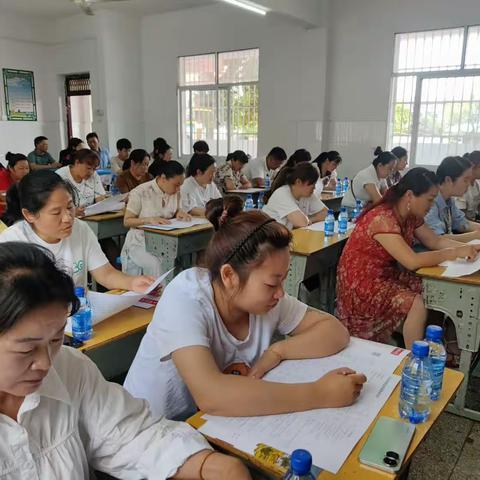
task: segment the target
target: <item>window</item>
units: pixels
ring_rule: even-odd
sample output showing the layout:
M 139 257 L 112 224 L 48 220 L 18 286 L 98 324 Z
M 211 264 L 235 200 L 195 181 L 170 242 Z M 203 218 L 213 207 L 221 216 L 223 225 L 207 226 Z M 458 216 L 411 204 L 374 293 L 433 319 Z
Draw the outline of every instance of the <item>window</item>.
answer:
M 235 51 L 183 57 L 179 57 L 178 68 L 179 130 L 180 155 L 192 155 L 192 146 L 195 141 L 201 139 L 207 141 L 212 155 L 225 156 L 232 151 L 240 149 L 253 156 L 257 154 L 259 96 L 258 84 L 259 66 L 259 49 Z
M 467 152 L 480 148 L 480 25 L 423 32 L 405 33 L 395 35 L 395 47 L 393 73 L 391 86 L 388 136 L 387 143 L 390 148 L 399 145 L 408 149 L 413 163 L 417 165 L 436 166 L 448 155 L 462 155 Z

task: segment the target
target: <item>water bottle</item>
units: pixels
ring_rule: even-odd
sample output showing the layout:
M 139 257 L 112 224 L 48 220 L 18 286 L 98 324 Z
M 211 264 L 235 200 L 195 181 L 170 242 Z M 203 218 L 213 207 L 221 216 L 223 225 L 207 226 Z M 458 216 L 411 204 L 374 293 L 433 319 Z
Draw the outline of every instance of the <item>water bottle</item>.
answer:
M 348 191 L 349 187 L 349 181 L 348 177 L 344 177 L 343 184 L 343 192 L 344 194 Z
M 111 178 L 110 188 L 110 192 L 112 196 L 119 195 L 120 193 L 120 192 L 116 184 L 117 179 L 117 175 L 112 173 Z
M 72 317 L 72 332 L 74 339 L 78 340 L 82 342 L 91 339 L 93 334 L 92 319 L 92 312 L 88 300 L 86 296 L 84 287 L 75 287 L 75 294 L 78 298 L 80 302 L 80 308 Z
M 408 357 L 404 366 L 402 373 L 399 407 L 400 416 L 405 419 L 414 424 L 422 423 L 426 421 L 430 414 L 432 382 L 432 369 L 429 357 L 429 343 L 422 341 L 414 341 L 411 353 Z
M 352 213 L 352 221 L 354 221 L 360 216 L 362 209 L 362 202 L 359 200 L 358 199 Z
M 441 394 L 444 370 L 446 361 L 446 351 L 442 342 L 443 332 L 442 328 L 436 325 L 429 325 L 426 330 L 426 336 L 425 340 L 429 345 L 429 356 L 431 364 L 433 381 L 431 395 L 431 399 L 435 401 L 439 399 Z
M 244 209 L 245 211 L 249 210 L 254 209 L 254 205 L 252 195 L 250 194 L 248 194 L 246 198 L 245 203 Z
M 312 457 L 310 453 L 306 450 L 300 449 L 296 449 L 292 454 L 290 458 L 290 466 L 289 470 L 283 480 L 315 480 L 315 477 L 311 471 L 312 469 Z
M 337 196 L 341 196 L 342 194 L 343 189 L 342 182 L 340 179 L 337 179 L 335 191 L 335 195 Z
M 269 174 L 267 173 L 265 177 L 264 184 L 265 189 L 270 189 L 271 185 L 271 182 Z
M 329 209 L 324 223 L 324 233 L 325 237 L 330 237 L 334 235 L 334 233 L 335 219 L 333 210 Z
M 264 193 L 262 192 L 260 192 L 258 198 L 257 205 L 257 207 L 260 211 L 263 208 L 264 204 Z
M 338 219 L 338 233 L 342 235 L 346 234 L 348 226 L 348 216 L 347 212 L 346 207 L 341 207 L 341 208 Z

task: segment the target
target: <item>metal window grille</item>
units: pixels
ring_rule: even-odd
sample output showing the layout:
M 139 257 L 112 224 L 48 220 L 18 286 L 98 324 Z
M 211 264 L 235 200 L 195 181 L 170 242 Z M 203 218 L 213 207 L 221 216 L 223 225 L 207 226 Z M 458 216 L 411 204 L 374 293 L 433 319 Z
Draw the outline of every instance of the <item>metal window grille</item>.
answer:
M 90 78 L 89 74 L 83 74 L 79 75 L 66 76 L 66 90 L 67 96 L 75 96 L 90 95 L 91 93 Z

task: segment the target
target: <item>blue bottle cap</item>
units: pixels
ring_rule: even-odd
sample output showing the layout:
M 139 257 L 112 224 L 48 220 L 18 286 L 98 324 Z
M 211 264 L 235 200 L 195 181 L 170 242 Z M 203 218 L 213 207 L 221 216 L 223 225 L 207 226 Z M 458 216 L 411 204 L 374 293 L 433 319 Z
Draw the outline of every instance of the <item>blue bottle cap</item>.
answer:
M 77 297 L 84 297 L 85 295 L 85 288 L 81 286 L 78 286 L 77 288 L 76 286 L 74 292 Z
M 306 475 L 311 472 L 312 462 L 312 457 L 310 453 L 306 450 L 300 449 L 296 449 L 291 455 L 291 470 L 293 474 L 301 476 Z
M 334 215 L 334 211 L 332 209 L 328 209 L 328 215 Z
M 341 207 L 341 210 L 339 210 L 343 213 L 347 212 L 346 211 L 346 207 Z
M 348 177 L 344 177 L 344 180 L 348 180 Z
M 423 341 L 415 341 L 413 344 L 412 349 L 412 353 L 416 356 L 422 358 L 427 357 L 429 354 L 429 346 L 427 342 Z
M 434 325 L 429 325 L 426 330 L 426 339 L 429 340 L 438 341 L 442 339 L 443 337 L 443 330 L 440 326 Z

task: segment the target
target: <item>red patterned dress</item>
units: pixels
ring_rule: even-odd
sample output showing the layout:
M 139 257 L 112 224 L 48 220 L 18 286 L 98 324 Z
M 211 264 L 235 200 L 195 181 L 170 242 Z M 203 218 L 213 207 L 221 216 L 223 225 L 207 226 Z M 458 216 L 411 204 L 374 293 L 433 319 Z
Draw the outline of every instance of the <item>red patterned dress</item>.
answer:
M 422 292 L 421 281 L 414 273 L 404 270 L 397 262 L 374 238 L 376 234 L 389 233 L 401 235 L 409 246 L 413 245 L 415 229 L 422 225 L 424 221 L 411 217 L 402 224 L 392 208 L 386 205 L 379 205 L 361 217 L 345 246 L 337 269 L 337 316 L 348 329 L 352 336 L 382 342 L 386 342 L 394 331 L 405 319 L 413 303 L 415 296 Z

